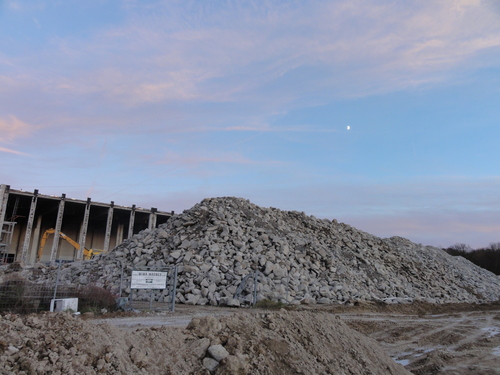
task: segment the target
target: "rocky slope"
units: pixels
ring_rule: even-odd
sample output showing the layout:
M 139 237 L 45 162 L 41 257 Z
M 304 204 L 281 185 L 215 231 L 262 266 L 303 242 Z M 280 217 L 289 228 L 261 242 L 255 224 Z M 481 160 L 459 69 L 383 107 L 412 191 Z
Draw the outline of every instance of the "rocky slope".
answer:
M 131 269 L 135 267 L 164 267 L 177 264 L 179 273 L 176 301 L 190 304 L 242 304 L 251 302 L 253 285 L 249 282 L 237 302 L 232 298 L 243 278 L 256 270 L 260 271 L 257 297 L 292 303 L 344 303 L 359 300 L 383 300 L 387 302 L 404 302 L 418 300 L 436 303 L 453 302 L 475 302 L 500 300 L 500 278 L 460 257 L 453 257 L 438 248 L 417 244 L 400 237 L 382 239 L 333 220 L 319 219 L 300 212 L 258 207 L 245 199 L 226 197 L 206 199 L 180 214 L 174 216 L 165 224 L 156 229 L 143 231 L 110 252 L 90 261 L 72 264 L 61 271 L 62 283 L 84 283 L 93 282 L 117 292 L 119 288 L 121 269 L 124 265 L 124 296 L 129 293 Z M 155 293 L 155 300 L 168 300 L 168 290 Z M 137 297 L 149 298 L 149 291 L 141 291 Z

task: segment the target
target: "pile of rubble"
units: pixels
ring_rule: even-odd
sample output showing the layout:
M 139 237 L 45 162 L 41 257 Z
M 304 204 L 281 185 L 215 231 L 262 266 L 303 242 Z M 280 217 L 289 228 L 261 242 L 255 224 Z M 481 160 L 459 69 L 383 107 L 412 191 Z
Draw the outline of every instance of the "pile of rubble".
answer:
M 251 303 L 253 296 L 253 283 L 249 283 L 236 301 L 234 295 L 245 276 L 259 271 L 257 300 L 265 298 L 292 304 L 305 303 L 345 303 L 360 300 L 382 300 L 386 302 L 408 302 L 419 300 L 434 303 L 459 302 L 475 303 L 500 300 L 500 278 L 460 257 L 452 257 L 439 248 L 417 244 L 400 237 L 382 239 L 333 220 L 319 219 L 300 212 L 258 207 L 245 199 L 226 197 L 206 199 L 180 214 L 175 215 L 165 224 L 156 229 L 143 231 L 110 252 L 90 261 L 72 264 L 63 269 L 60 276 L 62 283 L 87 283 L 91 281 L 116 293 L 120 288 L 120 277 L 124 268 L 123 295 L 130 294 L 130 277 L 132 268 L 149 267 L 158 268 L 178 265 L 177 302 L 198 305 L 238 304 Z M 155 292 L 154 300 L 165 301 L 170 298 L 168 289 Z M 150 291 L 142 291 L 133 298 L 149 298 Z

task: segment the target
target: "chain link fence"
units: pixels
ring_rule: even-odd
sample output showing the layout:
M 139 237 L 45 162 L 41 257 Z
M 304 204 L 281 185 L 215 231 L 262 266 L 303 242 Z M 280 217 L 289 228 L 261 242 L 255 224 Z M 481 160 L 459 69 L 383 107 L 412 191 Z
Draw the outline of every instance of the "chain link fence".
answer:
M 59 264 L 57 268 L 57 276 L 55 280 L 48 280 L 41 282 L 30 281 L 15 273 L 8 273 L 4 275 L 3 280 L 0 284 L 0 312 L 6 312 L 22 314 L 36 313 L 43 311 L 50 311 L 51 307 L 57 311 L 61 305 L 57 301 L 73 298 L 78 298 L 79 304 L 79 309 L 87 311 L 95 311 L 98 309 L 112 309 L 115 304 L 114 298 L 110 293 L 103 289 L 97 287 L 91 283 L 86 285 L 60 285 L 59 280 L 59 274 L 61 265 Z
M 151 267 L 133 268 L 130 277 L 130 291 L 128 299 L 125 301 L 128 303 L 127 307 L 133 309 L 166 310 L 175 311 L 175 302 L 177 287 L 177 277 L 178 269 L 176 265 L 171 267 Z
M 120 276 L 118 293 L 114 295 L 99 286 L 97 276 L 86 275 L 85 283 L 70 284 L 61 281 L 60 275 L 61 271 L 61 263 L 58 263 L 55 278 L 36 282 L 28 280 L 15 272 L 7 273 L 2 276 L 0 283 L 0 313 L 9 313 L 27 314 L 51 310 L 51 302 L 56 311 L 60 308 L 65 309 L 65 303 L 58 303 L 62 300 L 78 298 L 78 311 L 83 312 L 103 312 L 117 309 L 128 310 L 161 310 L 174 311 L 175 307 L 177 276 L 177 267 L 151 268 L 134 269 L 122 267 Z M 132 288 L 132 280 L 134 271 L 139 271 L 164 275 L 165 283 L 156 289 L 147 288 Z
M 58 300 L 53 305 L 57 310 L 58 306 L 65 306 L 61 300 L 78 298 L 78 312 L 100 312 L 120 310 L 175 311 L 176 299 L 184 303 L 183 296 L 186 280 L 181 278 L 181 293 L 177 293 L 178 273 L 178 266 L 164 267 L 149 267 L 135 268 L 124 265 L 113 273 L 113 283 L 103 285 L 98 273 L 88 272 L 78 277 L 66 277 L 72 274 L 71 264 L 53 264 L 50 273 L 39 277 L 37 281 L 31 281 L 22 277 L 16 272 L 6 273 L 0 276 L 0 313 L 7 312 L 25 314 L 51 310 L 51 301 Z M 258 299 L 258 291 L 266 281 L 263 273 L 253 270 L 242 279 L 238 286 L 229 294 L 220 297 L 217 302 L 223 305 L 234 306 L 254 306 Z M 142 274 L 142 285 L 137 284 L 133 279 L 134 273 Z M 154 284 L 156 276 L 162 280 L 162 284 Z M 102 287 L 110 288 L 111 292 Z

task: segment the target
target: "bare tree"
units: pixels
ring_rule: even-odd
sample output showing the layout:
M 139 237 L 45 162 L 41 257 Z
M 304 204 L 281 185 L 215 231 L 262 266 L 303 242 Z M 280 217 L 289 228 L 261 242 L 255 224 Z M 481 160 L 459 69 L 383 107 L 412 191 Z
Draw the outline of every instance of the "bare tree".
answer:
M 468 252 L 473 250 L 471 246 L 467 244 L 463 243 L 457 243 L 449 247 L 449 249 L 461 251 L 465 251 Z
M 500 242 L 495 242 L 497 243 L 492 242 L 491 244 L 490 242 L 489 249 L 497 251 L 498 250 L 500 250 Z

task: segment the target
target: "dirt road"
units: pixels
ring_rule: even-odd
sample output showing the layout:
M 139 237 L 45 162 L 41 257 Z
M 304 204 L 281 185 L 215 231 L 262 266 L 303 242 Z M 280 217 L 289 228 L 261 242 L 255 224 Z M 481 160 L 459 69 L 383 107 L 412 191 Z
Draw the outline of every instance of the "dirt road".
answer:
M 500 374 L 500 311 L 478 311 L 424 316 L 405 315 L 357 314 L 342 314 L 342 319 L 352 328 L 376 340 L 384 349 L 387 354 L 407 369 L 415 374 Z

